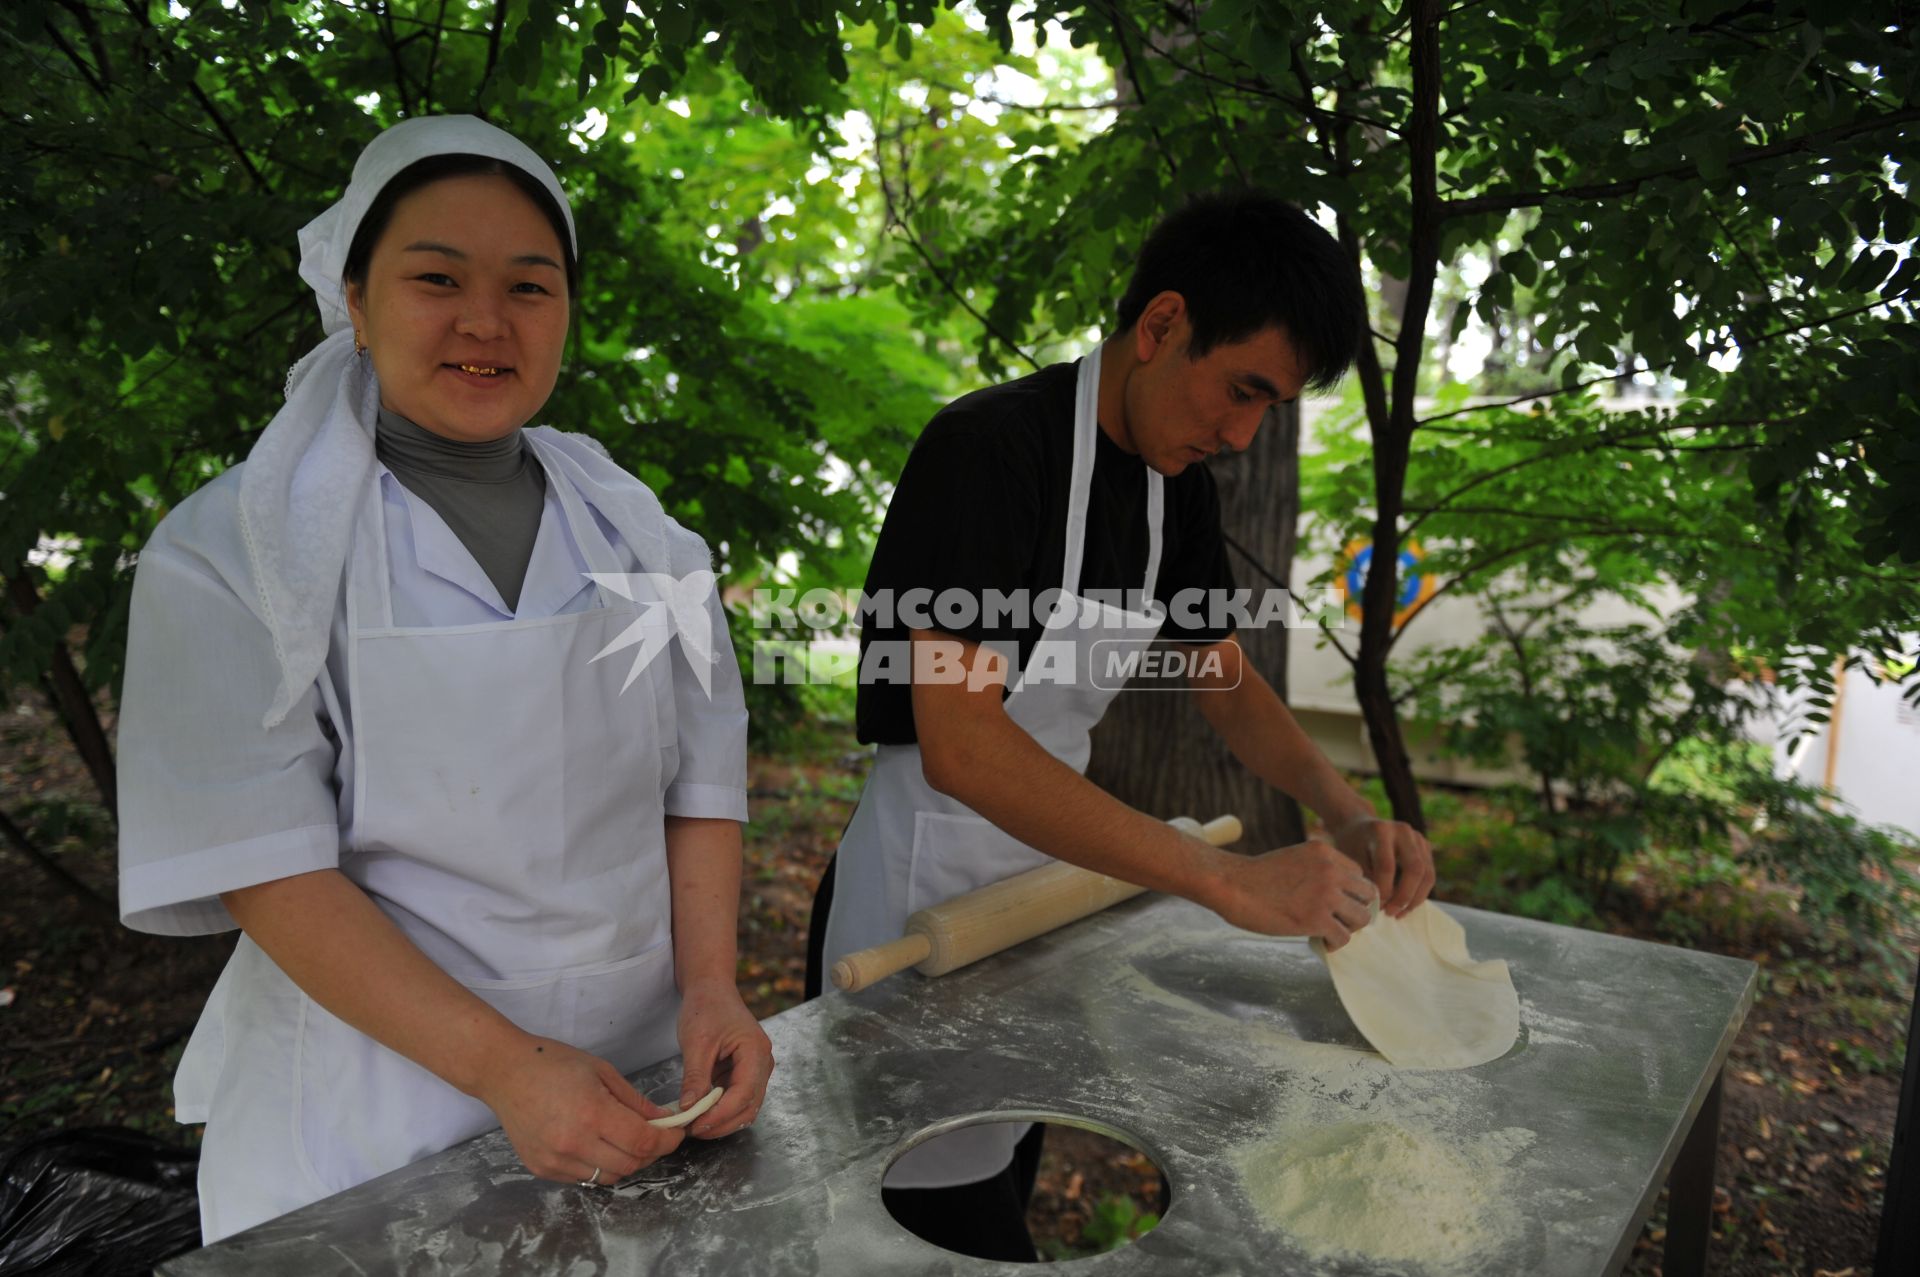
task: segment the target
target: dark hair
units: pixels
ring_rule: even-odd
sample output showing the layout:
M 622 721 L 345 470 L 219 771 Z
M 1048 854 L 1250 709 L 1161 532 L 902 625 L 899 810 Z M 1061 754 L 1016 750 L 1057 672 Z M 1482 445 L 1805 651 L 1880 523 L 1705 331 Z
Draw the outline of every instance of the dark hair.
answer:
M 391 220 L 394 209 L 402 198 L 439 180 L 460 176 L 495 175 L 506 177 L 531 200 L 549 222 L 561 246 L 569 297 L 576 295 L 578 267 L 572 241 L 563 212 L 546 187 L 526 171 L 503 160 L 467 153 L 451 153 L 426 157 L 400 171 L 379 191 L 356 229 L 343 270 L 343 280 L 364 288 L 372 251 Z
M 1308 386 L 1320 390 L 1335 384 L 1351 365 L 1366 328 L 1366 306 L 1356 267 L 1334 238 L 1293 204 L 1255 190 L 1202 195 L 1158 223 L 1142 246 L 1131 281 L 1117 308 L 1120 331 L 1130 330 L 1153 297 L 1170 290 L 1184 298 L 1192 330 L 1188 354 L 1197 360 L 1218 345 L 1246 340 L 1271 324 L 1283 328 L 1310 367 Z

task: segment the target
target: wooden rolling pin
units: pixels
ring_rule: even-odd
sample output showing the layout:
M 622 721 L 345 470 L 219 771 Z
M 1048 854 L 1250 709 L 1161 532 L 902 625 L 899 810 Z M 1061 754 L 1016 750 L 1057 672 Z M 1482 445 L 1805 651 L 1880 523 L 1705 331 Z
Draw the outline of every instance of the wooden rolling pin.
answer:
M 1143 887 L 1062 862 L 1053 862 L 915 912 L 907 920 L 902 938 L 848 955 L 835 964 L 830 975 L 836 988 L 853 993 L 913 965 L 926 976 L 942 975 L 1142 893 Z M 1202 824 L 1183 816 L 1167 822 L 1218 847 L 1240 839 L 1242 823 L 1230 814 Z

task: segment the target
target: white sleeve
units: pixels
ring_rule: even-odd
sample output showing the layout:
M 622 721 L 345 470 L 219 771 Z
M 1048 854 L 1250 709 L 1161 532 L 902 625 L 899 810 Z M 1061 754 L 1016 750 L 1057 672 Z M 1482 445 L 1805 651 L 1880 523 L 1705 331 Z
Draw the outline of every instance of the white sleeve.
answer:
M 742 684 L 717 586 L 707 603 L 712 629 L 711 697 L 701 688 L 680 642 L 670 643 L 680 766 L 665 795 L 665 815 L 747 820 L 747 717 Z
M 236 926 L 217 893 L 338 865 L 340 836 L 333 778 L 336 749 L 325 730 L 318 686 L 311 687 L 277 728 L 262 727 L 263 711 L 277 688 L 279 669 L 267 628 L 208 559 L 169 545 L 162 530 L 139 559 L 132 593 L 124 684 L 118 726 L 121 918 L 129 928 L 162 934 L 189 935 L 226 931 Z

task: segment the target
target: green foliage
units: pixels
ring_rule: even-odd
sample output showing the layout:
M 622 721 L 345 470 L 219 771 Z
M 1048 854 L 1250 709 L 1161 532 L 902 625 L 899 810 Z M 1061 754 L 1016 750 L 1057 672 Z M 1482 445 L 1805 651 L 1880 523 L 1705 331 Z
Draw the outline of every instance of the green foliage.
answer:
M 1514 898 L 1512 912 L 1557 924 L 1573 926 L 1589 925 L 1598 917 L 1580 880 L 1559 874 L 1551 874 Z
M 1143 1210 L 1131 1197 L 1104 1193 L 1093 1207 L 1091 1214 L 1082 1227 L 1078 1246 L 1069 1246 L 1053 1238 L 1045 1248 L 1050 1261 L 1063 1262 L 1110 1252 L 1139 1239 L 1159 1224 L 1160 1218 L 1157 1213 Z
M 1591 626 L 1559 599 L 1528 605 L 1490 594 L 1491 630 L 1467 648 L 1426 655 L 1411 671 L 1416 717 L 1441 724 L 1444 748 L 1488 766 L 1520 761 L 1538 784 L 1506 791 L 1504 805 L 1539 841 L 1477 837 L 1436 808 L 1436 836 L 1478 846 L 1475 899 L 1560 923 L 1590 923 L 1608 905 L 1626 867 L 1654 875 L 1670 893 L 1696 899 L 1703 891 L 1722 890 L 1736 902 L 1718 920 L 1742 931 L 1774 910 L 1774 883 L 1792 889 L 1785 906 L 1806 921 L 1817 945 L 1883 958 L 1892 957 L 1900 928 L 1914 918 L 1915 884 L 1894 838 L 1824 804 L 1819 791 L 1773 774 L 1769 752 L 1742 738 L 1741 727 L 1765 702 L 1741 684 L 1723 684 L 1724 670 L 1673 643 L 1673 633 L 1643 625 Z M 1664 925 L 1679 939 L 1696 939 L 1703 920 L 1671 912 Z
M 837 179 L 850 170 L 768 111 L 841 100 L 820 50 L 839 41 L 833 7 L 648 6 L 649 19 L 622 6 L 544 0 L 472 10 L 399 0 L 376 10 L 286 2 L 114 8 L 25 0 L 0 14 L 4 152 L 0 152 L 0 340 L 10 371 L 1 379 L 0 576 L 28 581 L 43 594 L 31 615 L 0 604 L 0 692 L 39 676 L 77 624 L 86 626 L 82 669 L 96 688 L 117 679 L 132 555 L 177 501 L 244 456 L 278 405 L 286 367 L 320 337 L 308 289 L 297 277 L 294 232 L 335 198 L 361 145 L 389 122 L 429 111 L 472 111 L 504 123 L 553 162 L 574 203 L 584 255 L 571 359 L 541 420 L 594 434 L 709 540 L 733 577 L 783 561 L 842 583 L 859 578 L 879 502 L 913 435 L 952 385 L 954 368 L 890 295 L 857 286 L 858 241 L 872 236 L 873 204 L 807 178 L 816 161 Z M 641 68 L 669 69 L 673 102 L 631 99 L 623 78 L 575 73 L 606 37 L 604 10 Z M 48 573 L 22 567 L 30 552 L 55 542 L 72 558 Z M 874 15 L 920 11 L 871 4 Z
M 882 178 L 911 254 L 892 260 L 926 315 L 971 319 L 985 370 L 1014 370 L 1035 343 L 1104 324 L 1146 226 L 1196 191 L 1261 182 L 1303 203 L 1339 234 L 1381 299 L 1350 401 L 1369 445 L 1306 490 L 1306 505 L 1336 546 L 1356 535 L 1421 536 L 1443 589 L 1473 591 L 1504 571 L 1549 587 L 1593 576 L 1626 598 L 1662 583 L 1702 602 L 1686 642 L 1739 650 L 1823 697 L 1836 656 L 1890 649 L 1920 618 L 1920 585 L 1888 561 L 1920 562 L 1920 342 L 1914 324 L 1914 90 L 1920 67 L 1900 0 L 1843 5 L 1626 0 L 1602 6 L 1510 0 L 1461 7 L 1436 0 L 1222 0 L 1203 6 L 1046 0 L 1021 17 L 1057 26 L 1114 70 L 1119 92 L 1074 91 L 1035 110 L 1016 163 L 977 171 L 897 163 Z M 1351 655 L 1377 746 L 1394 713 L 1384 670 L 1396 636 L 1374 618 Z M 1493 347 L 1472 384 L 1451 383 L 1446 357 L 1469 331 Z M 1669 402 L 1622 413 L 1592 397 L 1598 385 L 1656 391 Z M 1417 816 L 1412 778 L 1388 755 L 1395 806 Z M 988 29 L 1011 42 L 1011 3 L 983 4 Z M 1105 111 L 1112 123 L 1078 140 L 1066 131 Z M 1376 577 L 1396 560 L 1387 544 L 1373 558 Z M 1595 830 L 1599 857 L 1619 837 Z
M 1906 569 L 1868 564 L 1853 534 L 1859 511 L 1844 494 L 1808 482 L 1787 505 L 1753 486 L 1744 462 L 1760 425 L 1723 400 L 1623 406 L 1601 403 L 1589 393 L 1518 408 L 1474 409 L 1472 426 L 1439 420 L 1416 434 L 1411 454 L 1405 534 L 1419 538 L 1427 554 L 1424 566 L 1450 594 L 1480 601 L 1513 595 L 1558 598 L 1569 608 L 1606 600 L 1670 614 L 1675 644 L 1721 653 L 1720 664 L 1773 669 L 1784 687 L 1806 690 L 1816 715 L 1831 701 L 1834 657 L 1844 654 L 1858 667 L 1864 651 L 1901 653 L 1920 614 L 1920 577 Z M 1316 451 L 1302 459 L 1302 496 L 1318 516 L 1306 526 L 1305 544 L 1330 555 L 1353 536 L 1367 534 L 1364 512 L 1372 491 L 1370 455 L 1357 406 L 1342 405 L 1316 423 Z M 1462 411 L 1463 387 L 1436 399 L 1436 414 Z M 1416 642 L 1423 631 L 1417 612 L 1400 632 Z M 1405 681 L 1418 662 L 1402 657 Z M 1920 694 L 1910 667 L 1901 676 Z M 1414 645 L 1397 637 L 1396 654 Z
M 1092 1217 L 1082 1229 L 1082 1239 L 1102 1253 L 1138 1239 L 1159 1224 L 1159 1215 L 1150 1211 L 1142 1211 L 1132 1198 L 1116 1195 L 1104 1195 L 1096 1205 Z
M 1884 564 L 1920 556 L 1920 357 L 1912 321 L 1916 54 L 1898 0 L 1756 6 L 1679 0 L 1444 6 L 1429 0 L 1219 0 L 1206 6 L 990 0 L 964 11 L 928 0 L 676 0 L 656 6 L 561 0 L 455 8 L 414 0 L 361 9 L 276 0 L 124 8 L 23 0 L 0 13 L 6 106 L 0 192 L 0 413 L 0 575 L 52 537 L 73 561 L 26 575 L 44 596 L 33 614 L 0 614 L 0 689 L 37 676 L 79 623 L 88 681 L 111 683 L 123 642 L 128 559 L 171 505 L 243 455 L 276 406 L 281 371 L 318 336 L 291 251 L 293 232 L 336 194 L 356 149 L 384 123 L 430 110 L 472 110 L 506 123 L 554 160 L 578 210 L 586 256 L 577 345 L 547 419 L 592 431 L 715 544 L 733 578 L 855 584 L 885 486 L 930 408 L 974 372 L 1012 371 L 1105 323 L 1144 228 L 1193 192 L 1260 181 L 1302 202 L 1338 232 L 1383 300 L 1360 376 L 1302 483 L 1322 542 L 1371 532 L 1385 493 L 1395 535 L 1419 535 L 1447 591 L 1473 597 L 1517 580 L 1529 595 L 1692 600 L 1665 639 L 1727 667 L 1768 668 L 1823 703 L 1836 655 L 1892 650 L 1920 615 L 1920 582 Z M 1563 690 L 1491 714 L 1570 785 L 1608 793 L 1662 706 L 1593 662 L 1552 673 Z M 1592 881 L 1648 839 L 1579 807 L 1560 812 L 1554 846 L 1582 845 Z M 1591 393 L 1634 372 L 1672 402 L 1620 411 Z M 756 689 L 770 726 L 836 710 L 782 689 Z M 1471 334 L 1493 346 L 1473 384 L 1450 382 L 1445 355 Z M 1400 690 L 1452 675 L 1420 659 L 1401 670 Z M 1600 733 L 1584 742 L 1546 717 L 1579 710 Z M 1574 703 L 1574 678 L 1598 678 L 1600 709 Z M 1404 321 L 1385 297 L 1436 295 Z M 1432 39 L 1437 85 L 1411 56 Z M 1018 75 L 1049 96 L 1009 102 Z
M 810 657 L 803 644 L 767 639 L 758 633 L 748 636 L 736 634 L 736 652 L 742 668 L 749 719 L 749 747 L 756 752 L 785 757 L 800 757 L 849 735 L 854 726 L 856 689 L 852 672 L 834 678 L 823 662 Z M 769 665 L 782 677 L 756 682 L 754 675 L 753 643 L 773 643 L 787 655 Z M 809 675 L 804 680 L 789 682 L 785 677 L 789 657 L 795 670 Z
M 1912 924 L 1920 886 L 1905 862 L 1913 854 L 1888 831 L 1869 826 L 1837 806 L 1829 807 L 1820 791 L 1793 779 L 1776 777 L 1764 761 L 1744 751 L 1711 750 L 1697 744 L 1690 750 L 1707 782 L 1697 790 L 1681 790 L 1708 812 L 1724 817 L 1720 836 L 1703 842 L 1707 853 L 1731 846 L 1731 833 L 1738 827 L 1744 842 L 1738 857 L 1760 874 L 1798 889 L 1798 912 L 1818 930 L 1818 940 L 1824 945 L 1873 957 L 1902 977 L 1910 955 L 1898 939 L 1899 928 Z M 1655 777 L 1662 789 L 1673 783 L 1668 776 Z

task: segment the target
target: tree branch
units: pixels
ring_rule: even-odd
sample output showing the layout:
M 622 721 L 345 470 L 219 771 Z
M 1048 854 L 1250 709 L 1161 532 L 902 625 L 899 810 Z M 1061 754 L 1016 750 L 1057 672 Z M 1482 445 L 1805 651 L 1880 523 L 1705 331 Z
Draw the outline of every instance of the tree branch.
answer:
M 1205 49 L 1219 53 L 1230 63 L 1242 68 L 1254 77 L 1254 82 L 1223 77 L 1181 60 L 1171 52 L 1142 39 L 1147 51 L 1194 78 L 1228 88 L 1237 92 L 1282 103 L 1302 112 L 1340 120 L 1400 136 L 1400 127 L 1388 121 L 1359 115 L 1320 105 L 1309 98 L 1299 98 L 1275 88 L 1259 71 L 1232 54 L 1213 45 L 1202 34 L 1196 41 Z
M 91 921 L 108 928 L 117 926 L 119 920 L 116 911 L 109 902 L 75 876 L 50 855 L 36 846 L 24 829 L 0 810 L 0 835 L 20 853 L 60 885 L 80 906 Z
M 254 163 L 247 150 L 214 102 L 200 87 L 195 77 L 188 77 L 186 83 L 190 92 L 215 125 L 257 187 L 271 195 L 273 188 Z M 149 15 L 144 0 L 123 0 L 125 7 L 143 28 L 158 35 Z M 171 42 L 159 40 L 160 56 L 170 56 L 166 51 L 172 48 Z
M 1143 109 L 1148 105 L 1148 88 L 1135 62 L 1125 29 L 1127 21 L 1115 4 L 1105 5 L 1116 41 L 1119 45 L 1126 73 Z M 1178 178 L 1178 164 L 1169 150 L 1159 128 L 1149 112 L 1145 117 L 1147 129 L 1153 140 L 1157 151 L 1166 165 L 1171 176 Z M 1150 46 L 1150 42 L 1143 34 L 1142 43 Z
M 400 102 L 403 114 L 410 117 L 418 113 L 408 87 L 406 73 L 401 53 L 400 42 L 393 24 L 390 0 L 381 0 L 377 16 L 377 24 L 382 30 L 393 68 L 395 86 Z
M 1222 151 L 1230 162 L 1239 183 L 1243 188 L 1252 185 L 1233 145 L 1232 135 L 1220 111 L 1211 86 L 1207 81 L 1201 79 L 1200 84 L 1209 117 L 1212 121 Z M 1204 67 L 1207 47 L 1202 40 L 1200 56 Z
M 498 61 L 507 10 L 507 0 L 495 0 L 493 19 L 488 34 L 488 47 L 482 76 L 475 96 L 476 104 L 484 94 Z
M 1651 526 L 1629 527 L 1617 523 L 1600 514 L 1585 514 L 1577 512 L 1559 512 L 1531 511 L 1502 506 L 1457 506 L 1445 504 L 1428 507 L 1408 506 L 1407 510 L 1428 513 L 1444 512 L 1502 518 L 1510 518 L 1540 522 L 1557 522 L 1573 526 L 1596 526 L 1605 529 L 1659 536 L 1676 534 L 1676 529 Z
M 103 83 L 110 87 L 115 79 L 107 43 L 91 8 L 74 0 L 60 0 L 62 7 L 72 14 L 84 33 L 93 54 L 95 66 Z
M 1661 178 L 1698 178 L 1698 164 L 1687 164 L 1606 183 L 1538 191 L 1514 192 L 1443 201 L 1442 215 L 1448 218 L 1469 216 L 1539 206 L 1556 199 L 1577 200 L 1605 199 L 1630 193 L 1646 183 Z M 1920 120 L 1920 108 L 1910 107 L 1873 116 L 1765 146 L 1743 148 L 1725 161 L 1728 169 L 1760 162 L 1872 131 Z
M 1371 430 L 1377 434 L 1385 429 L 1389 412 L 1386 388 L 1386 375 L 1374 344 L 1362 343 L 1355 355 L 1361 383 L 1363 398 Z M 1356 273 L 1360 265 L 1360 250 L 1357 236 L 1343 214 L 1337 216 L 1337 231 L 1339 240 L 1353 262 Z M 1376 338 L 1390 348 L 1394 347 L 1394 341 L 1370 329 Z
M 106 85 L 61 34 L 49 19 L 44 24 L 44 28 L 54 44 L 80 74 L 97 95 L 105 101 L 108 96 L 108 90 Z
M 423 87 L 423 103 L 430 112 L 433 105 L 433 87 L 444 30 L 444 19 L 447 0 L 440 0 L 435 23 L 432 29 L 431 43 Z
M 988 334 L 1011 350 L 1037 372 L 1041 367 L 1037 360 L 998 328 L 990 317 L 980 311 L 948 277 L 905 219 L 899 215 L 886 171 L 883 146 L 878 143 L 878 129 L 876 129 L 875 161 L 884 202 L 886 227 L 898 229 L 927 269 L 941 286 Z
M 1568 536 L 1554 535 L 1529 540 L 1464 568 L 1452 578 L 1438 586 L 1433 594 L 1416 604 L 1389 639 L 1389 650 L 1404 635 L 1414 619 L 1435 601 L 1457 586 L 1499 564 L 1532 550 L 1567 543 Z M 1648 535 L 1644 529 L 1620 529 L 1612 531 L 1577 532 L 1576 537 L 1598 539 L 1620 536 Z M 1711 538 L 1692 537 L 1686 538 L 1713 545 Z
M 1540 451 L 1477 475 L 1429 505 L 1407 508 L 1418 515 L 1405 526 L 1404 534 L 1409 536 L 1432 515 L 1443 512 L 1470 513 L 1482 511 L 1459 509 L 1452 504 L 1456 499 L 1477 488 L 1513 472 L 1547 461 L 1615 445 L 1620 440 L 1661 436 L 1669 430 L 1702 428 L 1674 422 L 1662 422 L 1651 426 L 1570 440 L 1571 446 L 1555 448 L 1550 443 Z M 1749 424 L 1763 426 L 1772 423 L 1762 421 Z M 1706 423 L 1724 427 L 1734 423 Z
M 1659 373 L 1719 352 L 1719 347 L 1709 347 L 1706 351 L 1692 353 L 1658 365 L 1644 366 L 1574 382 L 1566 386 L 1517 396 L 1504 400 L 1474 405 L 1418 420 L 1415 425 L 1424 428 L 1434 423 L 1485 409 L 1507 407 L 1515 404 L 1574 393 L 1592 386 L 1631 378 L 1644 373 Z M 1761 334 L 1741 347 L 1743 351 L 1780 337 L 1833 323 L 1890 305 L 1891 300 L 1881 299 Z

